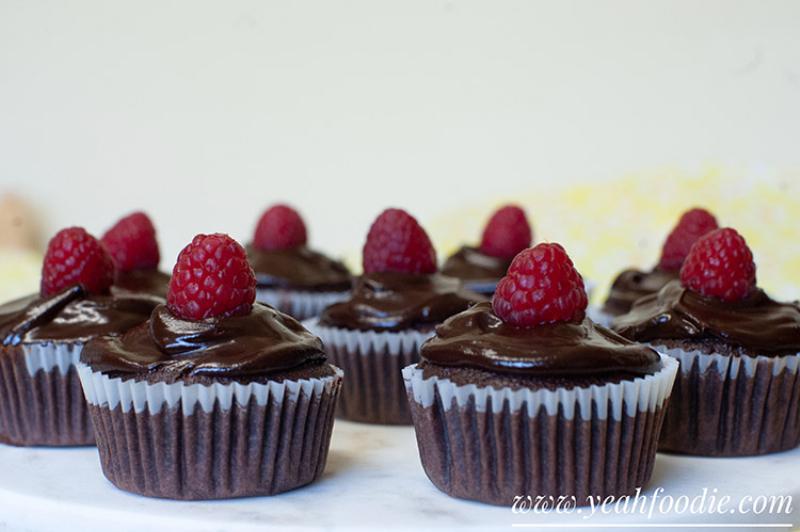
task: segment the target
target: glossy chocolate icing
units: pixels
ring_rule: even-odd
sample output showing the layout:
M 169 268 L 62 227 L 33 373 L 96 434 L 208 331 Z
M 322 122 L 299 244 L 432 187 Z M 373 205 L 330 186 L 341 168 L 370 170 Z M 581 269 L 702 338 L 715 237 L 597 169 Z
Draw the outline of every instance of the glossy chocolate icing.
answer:
M 329 306 L 320 316 L 320 325 L 359 330 L 383 330 L 394 331 L 408 329 L 429 329 L 453 315 L 464 310 L 474 303 L 484 301 L 485 297 L 465 289 L 460 280 L 437 273 L 431 274 L 410 274 L 391 272 L 364 274 L 357 279 L 349 300 Z
M 157 305 L 148 321 L 128 331 L 123 336 L 98 338 L 86 345 L 80 359 L 94 370 L 115 376 L 144 378 L 157 372 L 159 381 L 171 382 L 180 379 L 199 377 L 212 377 L 226 379 L 249 380 L 311 364 L 322 364 L 325 359 L 321 341 L 306 330 L 300 323 L 268 306 L 256 303 L 249 314 L 242 316 L 219 317 L 198 321 L 183 320 L 173 315 L 165 305 Z
M 82 342 L 99 335 L 119 334 L 132 327 L 145 321 L 158 301 L 150 296 L 137 296 L 132 294 L 128 297 L 120 296 L 87 294 L 80 286 L 75 286 L 52 296 L 42 297 L 37 294 L 18 299 L 0 306 L 0 336 L 4 345 L 51 341 L 69 341 Z
M 513 258 L 509 259 L 496 257 L 483 253 L 477 248 L 469 246 L 463 246 L 446 260 L 441 270 L 443 274 L 458 278 L 466 281 L 487 282 L 498 281 L 505 276 Z
M 612 284 L 608 298 L 605 303 L 603 310 L 609 314 L 616 316 L 626 313 L 630 310 L 634 302 L 643 297 L 657 292 L 671 281 L 678 279 L 680 273 L 676 271 L 669 271 L 656 268 L 648 272 L 633 269 L 629 269 L 620 273 Z
M 135 270 L 127 272 L 118 272 L 114 284 L 111 288 L 112 294 L 124 296 L 127 293 L 140 293 L 153 295 L 165 300 L 167 293 L 170 279 L 170 275 L 155 269 L 151 270 Z
M 352 278 L 347 268 L 342 262 L 334 260 L 305 246 L 282 250 L 264 250 L 257 248 L 250 244 L 247 248 L 248 259 L 256 275 L 259 288 L 282 288 L 313 291 L 345 291 L 350 289 Z
M 614 374 L 636 376 L 652 373 L 659 368 L 660 358 L 654 350 L 626 339 L 612 331 L 585 319 L 579 323 L 556 323 L 523 328 L 504 323 L 494 313 L 490 303 L 484 302 L 452 317 L 436 328 L 436 335 L 423 344 L 420 355 L 422 359 L 434 364 L 444 366 L 470 367 L 498 372 L 539 377 L 579 377 Z
M 707 340 L 720 341 L 768 356 L 775 356 L 800 352 L 800 306 L 796 303 L 782 303 L 772 300 L 763 290 L 756 288 L 742 301 L 726 302 L 695 293 L 681 286 L 680 281 L 672 281 L 658 292 L 637 301 L 629 313 L 614 320 L 613 328 L 622 335 L 635 341 L 676 340 L 702 341 Z

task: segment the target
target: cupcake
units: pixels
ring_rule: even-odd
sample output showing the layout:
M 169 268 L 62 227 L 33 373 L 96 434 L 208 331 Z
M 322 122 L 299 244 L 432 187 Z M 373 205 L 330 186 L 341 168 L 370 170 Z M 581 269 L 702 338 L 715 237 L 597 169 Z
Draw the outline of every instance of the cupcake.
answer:
M 670 282 L 657 293 L 638 300 L 630 312 L 614 320 L 614 329 L 629 339 L 647 343 L 679 360 L 680 368 L 661 437 L 660 451 L 709 456 L 739 456 L 764 454 L 795 448 L 800 441 L 800 380 L 797 375 L 800 364 L 800 306 L 796 303 L 778 303 L 756 286 L 756 269 L 751 252 L 745 241 L 734 229 L 724 228 L 709 233 L 696 241 L 682 266 L 679 280 Z
M 174 499 L 214 499 L 275 494 L 308 484 L 320 476 L 325 466 L 342 372 L 326 362 L 321 341 L 306 330 L 296 320 L 268 306 L 255 303 L 256 280 L 243 248 L 225 234 L 198 235 L 180 254 L 170 283 L 166 305 L 157 305 L 148 321 L 119 336 L 93 339 L 81 354 L 79 372 L 94 424 L 103 473 L 118 488 L 142 495 Z
M 319 319 L 309 320 L 305 324 L 322 339 L 327 353 L 332 362 L 343 369 L 346 374 L 339 413 L 345 419 L 369 423 L 388 424 L 410 424 L 411 420 L 401 374 L 402 368 L 417 361 L 419 345 L 432 334 L 434 325 L 486 298 L 464 289 L 460 280 L 437 273 L 435 251 L 425 231 L 412 216 L 399 209 L 387 209 L 371 225 L 363 250 L 363 275 L 358 278 L 349 299 L 326 308 Z
M 92 428 L 76 369 L 76 363 L 85 343 L 94 337 L 119 334 L 147 319 L 154 306 L 153 302 L 144 298 L 112 296 L 109 290 L 114 275 L 112 260 L 101 244 L 82 228 L 72 227 L 59 232 L 50 240 L 44 260 L 40 293 L 0 305 L 0 442 L 23 446 L 78 446 L 95 444 Z
M 328 305 L 346 299 L 352 283 L 351 275 L 345 265 L 307 247 L 307 233 L 305 224 L 299 214 L 289 206 L 279 204 L 267 209 L 259 220 L 252 243 L 247 246 L 248 257 L 257 279 L 257 300 L 301 320 L 317 316 Z
M 421 361 L 403 370 L 423 469 L 434 485 L 448 495 L 498 505 L 511 505 L 516 496 L 551 497 L 578 505 L 590 504 L 589 498 L 628 495 L 647 483 L 653 471 L 658 435 L 678 363 L 648 347 L 630 341 L 586 318 L 587 297 L 582 279 L 561 245 L 546 243 L 524 251 L 515 258 L 490 303 L 481 303 L 447 320 L 421 348 Z
M 149 217 L 144 212 L 135 212 L 121 219 L 103 235 L 101 241 L 110 254 L 115 266 L 115 280 L 112 289 L 114 293 L 126 292 L 153 296 L 165 300 L 170 276 L 158 270 L 160 255 L 155 229 Z
M 505 274 L 512 260 L 517 253 L 530 246 L 532 241 L 532 231 L 523 209 L 513 205 L 507 205 L 496 211 L 485 226 L 479 247 L 464 245 L 454 254 L 447 259 L 442 268 L 443 274 L 461 279 L 468 289 L 489 296 L 493 294 L 497 283 Z
M 621 272 L 613 282 L 608 297 L 597 319 L 608 326 L 614 317 L 627 313 L 639 298 L 656 293 L 668 283 L 678 278 L 680 268 L 693 243 L 701 236 L 719 227 L 715 217 L 705 209 L 693 208 L 683 214 L 664 242 L 661 257 L 657 266 L 647 272 L 636 269 L 628 269 Z

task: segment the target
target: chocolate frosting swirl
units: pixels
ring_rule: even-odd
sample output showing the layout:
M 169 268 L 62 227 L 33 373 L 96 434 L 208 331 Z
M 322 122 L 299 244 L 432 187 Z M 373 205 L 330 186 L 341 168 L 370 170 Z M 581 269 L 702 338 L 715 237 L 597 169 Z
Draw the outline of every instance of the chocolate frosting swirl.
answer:
M 135 270 L 127 272 L 118 272 L 114 284 L 111 288 L 112 294 L 124 296 L 128 293 L 150 294 L 164 300 L 166 299 L 170 279 L 170 275 L 155 269 L 151 270 Z
M 483 253 L 477 248 L 469 246 L 463 246 L 446 260 L 441 270 L 443 274 L 451 276 L 467 281 L 475 281 L 488 282 L 497 281 L 506 275 L 508 267 L 513 259 L 508 259 L 496 257 Z
M 453 315 L 464 310 L 474 303 L 484 301 L 485 297 L 465 289 L 459 279 L 439 274 L 410 274 L 391 272 L 364 274 L 357 279 L 349 300 L 330 306 L 324 310 L 320 318 L 321 325 L 359 330 L 380 330 L 395 331 L 407 329 L 429 329 Z
M 626 313 L 630 310 L 634 302 L 643 297 L 657 292 L 671 281 L 678 279 L 680 273 L 676 271 L 669 271 L 656 268 L 648 272 L 633 269 L 629 269 L 620 273 L 612 284 L 609 295 L 605 303 L 603 310 L 609 314 L 616 316 Z
M 256 248 L 252 244 L 247 246 L 248 259 L 255 273 L 259 287 L 270 288 L 282 288 L 312 291 L 344 291 L 349 290 L 352 280 L 350 273 L 344 264 L 303 246 L 285 250 L 264 250 Z
M 796 303 L 782 303 L 774 301 L 762 289 L 754 289 L 748 297 L 741 301 L 725 302 L 715 298 L 704 297 L 681 286 L 680 281 L 672 281 L 658 292 L 637 301 L 629 313 L 616 319 L 613 328 L 622 335 L 635 341 L 650 341 L 667 339 L 700 341 L 707 340 L 720 341 L 767 356 L 776 356 L 800 352 L 800 306 Z
M 158 372 L 159 379 L 167 382 L 194 377 L 209 377 L 248 380 L 314 363 L 322 363 L 325 359 L 321 341 L 305 329 L 300 323 L 268 306 L 256 303 L 249 314 L 242 316 L 217 317 L 199 321 L 183 320 L 173 315 L 165 305 L 157 305 L 148 321 L 130 330 L 121 336 L 98 338 L 86 345 L 80 359 L 94 370 L 117 376 L 133 375 L 144 378 Z
M 655 351 L 645 346 L 630 341 L 613 332 L 586 319 L 579 323 L 555 323 L 523 328 L 507 324 L 494 314 L 490 303 L 484 302 L 452 317 L 436 328 L 436 335 L 423 344 L 420 358 L 434 364 L 448 366 L 470 367 L 498 372 L 540 377 L 579 377 L 612 374 L 637 376 L 655 372 L 661 360 Z
M 87 294 L 80 286 L 75 286 L 52 296 L 42 297 L 36 294 L 19 299 L 0 306 L 0 336 L 4 345 L 13 345 L 24 343 L 55 341 L 69 341 L 82 342 L 96 336 L 111 334 L 119 334 L 147 319 L 159 300 L 146 296 L 120 296 Z

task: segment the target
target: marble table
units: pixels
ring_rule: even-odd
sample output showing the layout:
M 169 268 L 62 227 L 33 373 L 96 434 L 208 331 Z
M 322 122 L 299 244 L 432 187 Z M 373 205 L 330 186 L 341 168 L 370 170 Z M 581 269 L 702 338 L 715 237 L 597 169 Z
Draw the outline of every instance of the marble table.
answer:
M 663 487 L 663 496 L 700 495 L 704 487 L 737 502 L 743 497 L 762 495 L 793 495 L 789 513 L 750 515 L 736 513 L 711 515 L 656 511 L 651 517 L 639 514 L 570 514 L 542 513 L 514 514 L 510 509 L 453 499 L 438 491 L 426 478 L 419 462 L 413 430 L 407 427 L 378 427 L 337 421 L 327 468 L 323 478 L 311 486 L 274 497 L 208 502 L 179 502 L 148 499 L 116 490 L 101 474 L 95 449 L 25 449 L 0 445 L 0 530 L 121 531 L 149 529 L 193 532 L 223 530 L 344 530 L 359 527 L 369 530 L 395 529 L 432 530 L 488 530 L 604 528 L 650 529 L 662 527 L 692 529 L 699 525 L 735 525 L 738 530 L 789 530 L 791 524 L 800 525 L 800 450 L 755 458 L 711 459 L 659 455 L 653 479 L 642 493 L 649 494 Z

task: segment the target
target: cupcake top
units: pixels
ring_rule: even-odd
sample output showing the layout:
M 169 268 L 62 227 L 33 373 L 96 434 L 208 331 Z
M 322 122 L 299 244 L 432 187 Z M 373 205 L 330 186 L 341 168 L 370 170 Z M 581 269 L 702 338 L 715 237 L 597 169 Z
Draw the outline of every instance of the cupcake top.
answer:
M 707 297 L 686 288 L 678 281 L 672 281 L 659 291 L 638 301 L 629 313 L 616 319 L 613 326 L 623 336 L 641 342 L 665 340 L 686 340 L 694 342 L 718 342 L 741 348 L 744 352 L 776 356 L 800 353 L 800 306 L 796 303 L 783 303 L 774 301 L 763 290 L 756 288 L 740 300 L 728 302 L 712 297 Z
M 87 293 L 81 286 L 73 286 L 53 295 L 47 296 L 36 294 L 15 300 L 0 306 L 0 335 L 3 345 L 53 341 L 65 341 L 84 342 L 96 336 L 118 334 L 142 322 L 147 319 L 157 302 L 150 298 L 133 296 L 129 297 Z
M 546 243 L 521 252 L 513 261 L 507 276 L 500 281 L 492 303 L 481 303 L 449 319 L 436 328 L 436 334 L 421 347 L 421 360 L 440 366 L 478 369 L 517 377 L 543 379 L 630 378 L 652 373 L 660 367 L 660 358 L 652 349 L 630 341 L 603 327 L 596 325 L 585 317 L 587 299 L 583 282 L 561 245 Z
M 295 320 L 265 305 L 254 304 L 256 283 L 254 274 L 248 263 L 245 250 L 226 234 L 197 235 L 181 252 L 173 272 L 166 304 L 157 306 L 147 321 L 119 336 L 93 339 L 82 351 L 81 360 L 93 369 L 114 377 L 130 378 L 160 382 L 189 381 L 193 382 L 228 381 L 246 382 L 285 378 L 298 372 L 310 375 L 328 370 L 321 341 L 306 330 Z
M 40 293 L 25 297 L 0 306 L 0 336 L 4 345 L 52 341 L 67 341 L 82 342 L 99 335 L 118 334 L 145 320 L 158 301 L 147 295 L 114 296 L 109 292 L 115 272 L 112 260 L 105 247 L 83 229 L 78 227 L 71 227 L 60 231 L 50 240 L 43 263 L 41 288 Z
M 247 248 L 248 257 L 256 276 L 258 286 L 266 288 L 280 288 L 313 291 L 347 291 L 351 284 L 351 276 L 345 265 L 307 247 L 307 232 L 305 224 L 297 211 L 288 206 L 279 204 L 268 209 L 261 217 L 257 225 L 253 241 Z
M 626 313 L 630 310 L 634 302 L 640 298 L 657 292 L 669 282 L 678 278 L 681 266 L 694 242 L 700 237 L 718 227 L 715 217 L 705 209 L 693 208 L 683 214 L 664 242 L 659 263 L 652 270 L 646 271 L 635 269 L 628 269 L 621 272 L 613 282 L 603 310 L 609 314 L 616 316 Z
M 163 300 L 166 296 L 170 276 L 159 271 L 160 254 L 154 224 L 144 212 L 134 212 L 120 220 L 104 234 L 101 240 L 113 260 L 115 268 L 115 277 L 112 293 L 123 295 L 130 293 L 150 294 Z
M 756 287 L 756 271 L 751 252 L 744 239 L 733 229 L 723 228 L 707 234 L 694 244 L 682 267 L 679 281 L 672 281 L 659 291 L 636 302 L 630 312 L 614 320 L 614 329 L 627 338 L 639 341 L 657 341 L 674 340 L 725 345 L 736 349 L 720 349 L 729 353 L 775 355 L 800 353 L 800 306 L 796 303 L 782 303 L 774 301 L 762 290 Z
M 604 305 L 604 311 L 614 316 L 620 315 L 628 312 L 636 301 L 641 298 L 655 293 L 671 281 L 678 279 L 679 275 L 678 271 L 663 270 L 657 267 L 650 271 L 643 271 L 636 269 L 625 270 L 619 274 L 612 284 L 608 297 Z
M 476 247 L 465 245 L 446 260 L 442 268 L 443 273 L 466 281 L 483 282 L 497 281 L 504 276 L 514 256 L 522 250 L 530 246 L 532 239 L 532 231 L 524 211 L 518 206 L 508 205 L 496 210 L 484 228 L 480 245 Z
M 411 215 L 399 209 L 386 209 L 375 221 L 370 228 L 363 251 L 363 262 L 364 274 L 357 279 L 349 299 L 326 308 L 320 316 L 320 325 L 358 330 L 373 330 L 396 331 L 406 329 L 426 330 L 485 298 L 463 288 L 460 280 L 437 273 L 435 251 L 425 231 Z
M 378 330 L 395 331 L 407 329 L 429 329 L 484 298 L 465 289 L 460 280 L 436 273 L 428 274 L 408 274 L 397 272 L 377 272 L 359 276 L 349 299 L 326 308 L 319 319 L 321 325 L 358 330 Z

